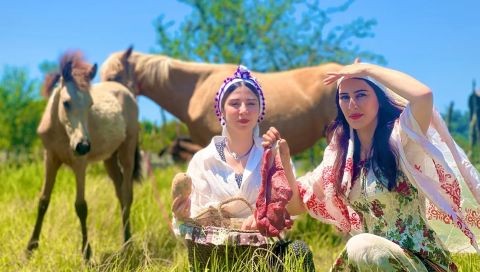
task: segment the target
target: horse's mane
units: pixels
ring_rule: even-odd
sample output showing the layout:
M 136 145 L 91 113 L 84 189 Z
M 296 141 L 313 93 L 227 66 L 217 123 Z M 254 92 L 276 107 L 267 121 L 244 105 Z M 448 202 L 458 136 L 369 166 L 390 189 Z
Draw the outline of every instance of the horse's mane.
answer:
M 143 57 L 138 60 L 137 64 L 137 68 L 141 71 L 143 71 L 142 75 L 146 81 L 151 82 L 158 82 L 163 84 L 169 82 L 170 74 L 170 68 L 172 63 L 172 59 L 168 57 L 160 55 L 143 55 Z
M 61 56 L 60 61 L 60 71 L 64 71 L 64 70 L 71 62 L 71 75 L 75 84 L 76 84 L 79 90 L 84 91 L 89 91 L 91 79 L 90 76 L 92 65 L 85 61 L 82 51 L 68 51 Z
M 59 70 L 50 73 L 45 76 L 44 82 L 41 91 L 42 96 L 49 97 L 55 85 L 61 77 L 64 70 L 71 62 L 71 75 L 74 82 L 80 91 L 88 91 L 90 88 L 90 74 L 92 65 L 86 62 L 81 51 L 68 51 L 61 56 L 59 61 L 60 65 Z
M 131 59 L 136 71 L 142 71 L 142 81 L 161 83 L 168 82 L 169 78 L 169 74 L 171 64 L 174 59 L 161 55 L 155 55 L 136 52 L 132 52 Z M 125 69 L 122 59 L 124 52 L 117 52 L 112 54 L 103 62 L 100 72 L 102 81 L 108 80 L 108 77 L 113 74 L 117 74 L 121 71 Z
M 47 98 L 51 95 L 53 88 L 60 78 L 61 76 L 59 72 L 53 72 L 46 75 L 44 81 L 41 91 L 41 95 L 46 98 Z
M 111 74 L 115 74 L 122 70 L 123 65 L 121 61 L 122 53 L 123 52 L 117 52 L 109 55 L 106 60 L 102 63 L 100 70 L 100 76 L 102 81 L 106 81 L 110 79 L 107 77 Z

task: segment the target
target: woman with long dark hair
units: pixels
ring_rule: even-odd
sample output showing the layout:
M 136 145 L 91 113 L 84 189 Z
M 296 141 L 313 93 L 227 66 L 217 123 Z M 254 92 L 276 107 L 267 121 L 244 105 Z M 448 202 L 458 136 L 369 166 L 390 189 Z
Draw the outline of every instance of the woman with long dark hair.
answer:
M 328 75 L 324 80 L 325 85 L 337 82 L 337 116 L 328 129 L 329 144 L 324 153 L 323 161 L 315 170 L 296 181 L 289 177 L 289 183 L 292 188 L 298 188 L 287 208 L 292 215 L 306 210 L 313 217 L 336 226 L 340 230 L 353 235 L 332 267 L 332 271 L 454 271 L 456 267 L 452 260 L 449 252 L 429 223 L 432 216 L 441 214 L 465 234 L 474 248 L 478 250 L 475 237 L 468 225 L 471 210 L 463 206 L 460 182 L 465 182 L 477 202 L 480 203 L 480 188 L 479 173 L 470 163 L 463 152 L 454 142 L 439 115 L 433 108 L 433 97 L 430 89 L 414 78 L 401 72 L 370 64 L 356 63 Z M 265 147 L 279 141 L 282 164 L 290 164 L 288 145 L 275 128 L 270 128 L 263 137 Z M 407 101 L 406 106 L 392 98 L 381 88 L 380 83 Z

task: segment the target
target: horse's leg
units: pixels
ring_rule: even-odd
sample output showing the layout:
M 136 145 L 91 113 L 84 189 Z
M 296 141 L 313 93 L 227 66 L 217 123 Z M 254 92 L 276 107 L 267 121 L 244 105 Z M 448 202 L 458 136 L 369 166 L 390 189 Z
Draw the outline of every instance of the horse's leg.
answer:
M 85 185 L 86 165 L 87 165 L 86 161 L 80 161 L 72 167 L 76 177 L 76 194 L 75 209 L 78 217 L 80 221 L 82 236 L 82 252 L 85 260 L 89 260 L 91 256 L 91 248 L 88 241 L 87 229 L 86 222 L 88 213 L 88 209 L 87 204 L 85 200 L 84 194 L 85 190 Z
M 120 148 L 118 154 L 118 158 L 123 170 L 123 180 L 121 186 L 121 203 L 123 203 L 122 213 L 122 217 L 124 230 L 124 241 L 126 242 L 130 239 L 131 235 L 130 228 L 130 222 L 129 218 L 131 205 L 133 201 L 133 177 L 134 163 L 136 143 L 136 137 L 133 142 L 132 139 L 130 139 L 123 143 Z
M 123 176 L 122 171 L 119 164 L 118 158 L 118 154 L 116 151 L 111 157 L 104 161 L 104 165 L 110 178 L 111 178 L 114 184 L 116 195 L 119 201 L 122 213 L 123 218 L 124 204 L 124 203 L 122 195 L 122 190 Z M 124 238 L 125 236 L 125 228 L 124 219 L 122 218 L 122 223 L 123 222 L 122 226 L 124 229 Z M 130 232 L 128 232 L 128 237 L 130 237 Z
M 36 221 L 32 235 L 28 243 L 27 248 L 28 252 L 30 252 L 38 247 L 39 243 L 39 237 L 41 230 L 44 216 L 48 208 L 49 203 L 53 187 L 54 187 L 56 176 L 59 168 L 62 164 L 60 160 L 49 151 L 45 151 L 44 159 L 45 169 L 45 179 L 38 205 L 38 212 Z
M 123 175 L 120 167 L 118 161 L 118 154 L 116 151 L 111 157 L 104 161 L 104 165 L 110 178 L 111 178 L 114 183 L 116 195 L 120 202 L 123 211 L 122 195 L 121 190 L 121 185 L 123 181 Z

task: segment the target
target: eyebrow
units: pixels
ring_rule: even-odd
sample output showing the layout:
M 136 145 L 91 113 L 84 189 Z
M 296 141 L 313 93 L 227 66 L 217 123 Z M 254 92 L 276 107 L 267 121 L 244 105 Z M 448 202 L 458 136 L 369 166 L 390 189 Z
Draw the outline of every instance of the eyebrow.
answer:
M 360 89 L 355 91 L 354 90 L 354 94 L 356 94 L 362 92 L 369 92 L 365 89 Z M 339 95 L 346 94 L 350 94 L 347 92 L 339 92 Z
M 259 99 L 255 98 L 248 98 L 245 100 L 250 101 L 256 101 Z M 234 98 L 230 99 L 230 101 L 238 101 L 242 99 L 239 98 Z

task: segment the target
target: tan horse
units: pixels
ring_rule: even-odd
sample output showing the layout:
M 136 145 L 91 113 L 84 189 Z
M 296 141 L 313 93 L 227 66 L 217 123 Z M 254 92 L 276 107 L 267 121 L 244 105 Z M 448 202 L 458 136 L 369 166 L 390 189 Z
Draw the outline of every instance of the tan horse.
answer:
M 138 121 L 138 110 L 135 98 L 126 87 L 116 82 L 104 82 L 94 85 L 90 83 L 96 72 L 96 65 L 91 66 L 83 60 L 80 53 L 66 53 L 62 58 L 60 65 L 60 73 L 55 73 L 47 76 L 44 85 L 45 94 L 50 97 L 37 131 L 43 143 L 45 150 L 45 181 L 39 203 L 38 213 L 33 233 L 27 247 L 29 253 L 37 247 L 44 216 L 48 207 L 57 172 L 61 165 L 65 164 L 73 170 L 76 180 L 76 192 L 75 209 L 80 221 L 82 234 L 82 250 L 85 259 L 89 259 L 91 255 L 91 249 L 88 240 L 86 223 L 87 215 L 87 204 L 84 197 L 85 175 L 87 164 L 93 161 L 103 160 L 108 173 L 114 184 L 117 196 L 121 204 L 124 236 L 125 242 L 131 237 L 130 230 L 129 215 L 133 197 L 133 179 L 140 178 L 140 158 L 137 146 L 139 128 Z
M 208 64 L 182 61 L 164 56 L 146 54 L 135 52 L 130 48 L 124 52 L 112 53 L 102 65 L 101 70 L 101 79 L 118 81 L 126 85 L 138 95 L 145 95 L 185 123 L 189 129 L 193 141 L 204 146 L 208 144 L 212 136 L 220 134 L 221 130 L 219 123 L 215 116 L 213 103 L 215 94 L 225 78 L 232 75 L 236 69 L 236 65 L 224 64 Z M 336 116 L 335 97 L 335 85 L 326 86 L 322 83 L 327 71 L 334 71 L 341 68 L 340 64 L 330 63 L 317 66 L 301 68 L 282 72 L 268 73 L 254 72 L 264 90 L 267 109 L 265 120 L 261 124 L 261 132 L 271 126 L 276 126 L 290 144 L 292 154 L 298 153 L 310 147 L 320 138 L 324 136 L 325 128 Z

